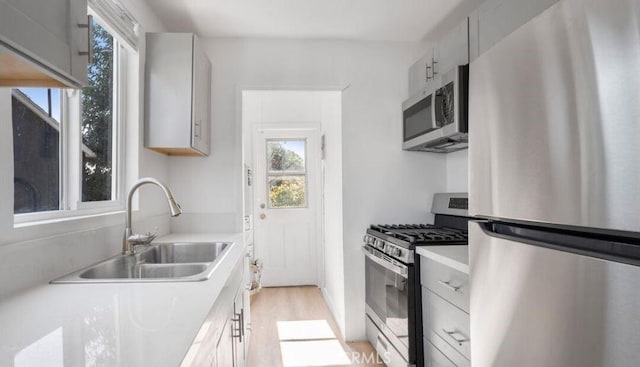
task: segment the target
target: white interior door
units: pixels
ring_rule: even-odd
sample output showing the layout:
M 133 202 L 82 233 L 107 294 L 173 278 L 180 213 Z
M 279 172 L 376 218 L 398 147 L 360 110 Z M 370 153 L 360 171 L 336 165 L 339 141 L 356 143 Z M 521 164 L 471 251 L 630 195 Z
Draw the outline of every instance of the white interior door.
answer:
M 268 286 L 318 285 L 317 269 L 320 258 L 319 244 L 321 196 L 319 125 L 283 124 L 269 127 L 261 126 L 254 130 L 255 173 L 254 240 L 257 258 L 263 259 L 262 285 Z

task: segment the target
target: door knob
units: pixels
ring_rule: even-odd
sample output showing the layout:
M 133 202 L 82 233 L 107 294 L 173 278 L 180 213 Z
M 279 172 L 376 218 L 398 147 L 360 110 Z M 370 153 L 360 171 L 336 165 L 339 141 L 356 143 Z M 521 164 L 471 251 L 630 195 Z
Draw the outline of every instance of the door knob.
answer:
M 267 216 L 263 213 L 261 213 L 259 217 L 260 217 L 261 220 L 264 220 L 266 217 Z
M 264 203 L 261 203 L 260 206 L 260 208 L 264 209 L 266 207 Z

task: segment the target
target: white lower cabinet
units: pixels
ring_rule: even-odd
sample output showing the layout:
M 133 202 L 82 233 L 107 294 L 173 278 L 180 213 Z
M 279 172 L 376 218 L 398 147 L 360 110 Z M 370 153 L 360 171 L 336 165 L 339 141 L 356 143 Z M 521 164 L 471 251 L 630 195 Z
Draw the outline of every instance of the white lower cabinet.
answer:
M 425 357 L 425 367 L 456 367 L 456 365 L 450 360 L 426 338 L 423 338 Z
M 245 367 L 249 335 L 246 319 L 249 310 L 245 308 L 245 293 L 248 293 L 245 281 L 245 259 L 243 255 L 234 267 L 229 278 L 222 289 L 181 365 L 183 367 Z
M 439 257 L 428 258 L 421 255 L 420 260 L 420 270 L 422 305 L 424 360 L 425 367 L 470 367 L 470 342 L 469 292 L 468 294 L 469 275 L 459 271 L 442 262 L 438 261 Z

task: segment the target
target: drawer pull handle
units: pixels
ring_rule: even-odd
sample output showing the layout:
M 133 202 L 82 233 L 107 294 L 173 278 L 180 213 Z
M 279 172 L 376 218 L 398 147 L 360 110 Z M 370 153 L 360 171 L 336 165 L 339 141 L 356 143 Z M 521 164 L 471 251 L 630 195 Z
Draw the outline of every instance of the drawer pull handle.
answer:
M 450 282 L 442 281 L 444 280 L 439 280 L 438 283 L 451 290 L 455 292 L 459 292 L 459 290 L 463 287 L 459 286 L 452 286 Z
M 455 336 L 455 334 L 457 334 L 464 335 L 460 333 L 454 330 L 455 331 L 447 331 L 446 329 L 442 329 L 442 331 L 460 346 L 462 346 L 462 343 L 468 342 L 470 340 L 463 338 L 460 339 Z
M 388 347 L 386 343 L 379 337 L 381 336 L 377 336 L 377 341 L 379 345 L 381 345 L 385 352 L 389 351 L 388 350 Z

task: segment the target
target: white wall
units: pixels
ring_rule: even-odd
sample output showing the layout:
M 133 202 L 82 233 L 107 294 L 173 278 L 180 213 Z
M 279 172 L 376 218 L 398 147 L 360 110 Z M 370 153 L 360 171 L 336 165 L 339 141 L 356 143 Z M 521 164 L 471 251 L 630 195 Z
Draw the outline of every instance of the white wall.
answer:
M 404 43 L 299 40 L 201 39 L 202 43 L 213 64 L 212 107 L 212 152 L 208 158 L 170 158 L 171 183 L 187 212 L 213 220 L 234 218 L 235 226 L 227 230 L 241 230 L 242 196 L 242 136 L 239 91 L 243 89 L 279 89 L 318 90 L 345 89 L 342 95 L 342 159 L 344 300 L 345 337 L 349 340 L 364 340 L 364 260 L 359 248 L 367 226 L 373 223 L 392 223 L 423 222 L 431 219 L 429 212 L 432 193 L 446 190 L 446 157 L 441 155 L 401 151 L 401 103 L 407 96 L 407 68 L 424 52 L 420 44 Z
M 124 224 L 124 212 L 79 219 L 53 221 L 30 226 L 14 227 L 13 214 L 13 145 L 11 133 L 0 134 L 0 172 L 4 173 L 0 179 L 0 298 L 31 286 L 44 283 L 56 277 L 112 255 L 120 251 Z M 131 58 L 130 67 L 139 69 L 139 77 L 132 89 L 125 123 L 127 132 L 127 155 L 129 183 L 139 176 L 152 176 L 168 180 L 168 161 L 165 156 L 142 149 L 142 117 L 144 43 L 140 50 L 141 59 Z M 148 188 L 143 190 L 140 200 L 142 210 L 134 214 L 134 228 L 140 231 L 151 230 L 158 226 L 161 233 L 166 233 L 170 226 L 166 201 L 159 190 Z M 124 3 L 140 22 L 141 30 L 160 31 L 165 28 L 142 0 L 123 0 Z M 12 132 L 11 105 L 11 89 L 0 88 L 0 131 Z
M 322 189 L 324 202 L 322 243 L 324 256 L 324 262 L 318 285 L 322 288 L 323 295 L 337 322 L 342 333 L 345 329 L 343 249 L 342 226 L 342 172 L 341 91 L 253 91 L 242 92 L 243 161 L 250 167 L 255 167 L 254 161 L 253 138 L 254 126 L 265 123 L 280 123 L 284 122 L 305 123 L 320 123 L 321 133 L 325 138 L 327 146 L 323 164 L 324 175 Z M 257 247 L 262 245 L 258 238 L 255 243 Z M 250 201 L 254 198 L 243 198 Z
M 447 182 L 447 192 L 468 192 L 468 150 L 459 151 L 447 154 L 446 162 L 447 166 L 446 172 Z

